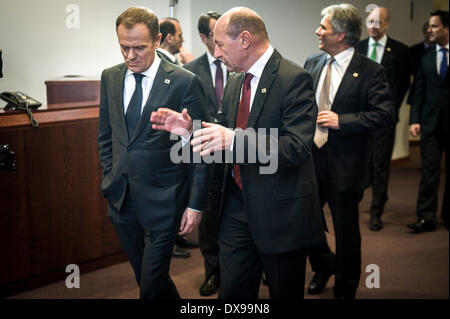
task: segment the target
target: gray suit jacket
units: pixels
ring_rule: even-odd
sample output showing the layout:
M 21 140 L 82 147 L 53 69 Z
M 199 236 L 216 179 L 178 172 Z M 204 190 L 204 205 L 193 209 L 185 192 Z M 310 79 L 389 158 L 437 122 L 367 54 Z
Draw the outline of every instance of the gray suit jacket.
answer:
M 181 112 L 182 108 L 186 108 L 193 119 L 209 120 L 203 109 L 204 94 L 198 77 L 180 67 L 166 62 L 162 60 L 156 75 L 150 95 L 144 107 L 133 137 L 128 139 L 123 103 L 123 93 L 124 79 L 127 69 L 124 63 L 103 71 L 101 78 L 101 94 L 98 136 L 100 162 L 104 172 L 101 186 L 103 194 L 112 208 L 109 214 L 119 214 L 128 186 L 139 222 L 145 229 L 154 230 L 170 229 L 177 227 L 182 212 L 188 207 L 202 211 L 206 210 L 206 197 L 209 185 L 209 168 L 203 164 L 176 164 L 171 159 L 171 151 L 182 148 L 179 140 L 170 138 L 170 133 L 153 130 L 149 121 L 151 112 L 162 106 Z M 190 151 L 189 142 L 186 147 Z

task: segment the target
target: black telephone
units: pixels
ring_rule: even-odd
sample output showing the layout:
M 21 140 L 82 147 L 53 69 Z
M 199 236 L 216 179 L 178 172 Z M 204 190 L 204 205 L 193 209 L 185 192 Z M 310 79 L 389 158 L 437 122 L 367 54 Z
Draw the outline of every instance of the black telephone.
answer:
M 29 108 L 31 109 L 35 109 L 42 105 L 40 102 L 21 92 L 17 91 L 18 92 L 4 92 L 0 94 L 0 98 L 4 100 L 9 103 L 5 106 L 5 110 L 16 109 L 25 109 Z

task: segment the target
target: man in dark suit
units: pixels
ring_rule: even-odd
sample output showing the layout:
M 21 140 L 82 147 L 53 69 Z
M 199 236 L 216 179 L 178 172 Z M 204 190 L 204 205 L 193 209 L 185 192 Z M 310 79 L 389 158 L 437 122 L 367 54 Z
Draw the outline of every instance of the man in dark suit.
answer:
M 429 27 L 430 41 L 436 44 L 435 48 L 428 50 L 421 60 L 415 78 L 412 89 L 410 125 L 410 133 L 414 136 L 420 135 L 422 170 L 417 206 L 418 222 L 406 225 L 416 233 L 435 230 L 437 221 L 436 214 L 438 203 L 438 193 L 442 153 L 445 152 L 445 159 L 446 172 L 444 198 L 442 206 L 442 217 L 447 228 L 449 227 L 448 190 L 449 174 L 448 170 L 449 132 L 448 128 L 449 122 L 449 74 L 448 70 L 449 48 L 449 16 L 448 11 L 436 11 L 431 14 L 429 21 Z
M 389 37 L 386 34 L 390 24 L 390 16 L 388 10 L 383 7 L 376 7 L 369 15 L 367 21 L 367 29 L 370 37 L 360 42 L 356 46 L 356 50 L 374 61 L 383 65 L 386 71 L 393 100 L 395 109 L 395 117 L 397 123 L 399 119 L 399 110 L 410 84 L 409 48 L 404 44 Z M 385 204 L 388 199 L 388 188 L 390 165 L 395 138 L 396 125 L 395 124 L 385 129 L 375 130 L 373 133 L 373 141 L 372 184 L 372 200 L 370 210 L 370 216 L 369 229 L 373 231 L 377 231 L 381 230 L 383 226 L 381 218 L 383 213 Z
M 200 16 L 198 22 L 198 29 L 201 39 L 207 50 L 205 54 L 184 66 L 187 69 L 200 77 L 206 97 L 206 103 L 210 117 L 214 122 L 219 123 L 223 122 L 222 99 L 223 92 L 227 79 L 227 69 L 220 59 L 214 58 L 214 29 L 216 22 L 221 16 L 216 12 L 209 12 Z M 200 288 L 200 295 L 207 296 L 213 294 L 218 290 L 220 283 L 219 250 L 219 246 L 216 234 L 218 222 L 220 198 L 223 181 L 223 172 L 224 168 L 223 164 L 218 163 L 214 164 L 214 173 L 211 187 L 208 212 L 204 215 L 199 226 L 199 241 L 200 249 L 204 258 L 205 276 L 205 280 Z
M 171 139 L 168 133 L 153 130 L 148 121 L 152 110 L 162 105 L 181 111 L 181 106 L 188 109 L 192 118 L 201 119 L 208 118 L 203 109 L 204 97 L 199 78 L 181 68 L 160 59 L 155 53 L 161 38 L 157 18 L 152 11 L 141 7 L 132 7 L 123 12 L 116 20 L 116 29 L 121 50 L 125 63 L 104 70 L 101 79 L 101 93 L 98 134 L 100 162 L 104 172 L 101 187 L 108 204 L 108 214 L 133 268 L 139 286 L 141 298 L 175 298 L 179 296 L 175 286 L 169 276 L 170 259 L 175 236 L 179 232 L 183 234 L 190 233 L 201 220 L 201 212 L 206 210 L 205 199 L 208 191 L 209 171 L 207 166 L 199 164 L 175 164 L 171 157 L 171 148 L 179 146 L 182 141 Z
M 228 128 L 215 123 L 203 123 L 203 129 L 195 132 L 192 142 L 194 152 L 199 151 L 204 159 L 223 151 L 234 165 L 226 165 L 223 204 L 219 232 L 221 283 L 218 298 L 257 298 L 263 269 L 267 278 L 271 298 L 303 298 L 307 249 L 325 240 L 311 150 L 317 113 L 311 76 L 300 67 L 284 58 L 270 45 L 264 23 L 258 14 L 247 8 L 235 8 L 230 10 L 217 21 L 214 33 L 215 57 L 221 59 L 232 71 L 241 72 L 230 75 L 223 96 L 223 109 Z M 173 111 L 162 111 L 160 123 L 165 123 Z M 155 127 L 164 126 L 156 123 Z
M 362 20 L 356 8 L 348 3 L 326 7 L 322 12 L 323 18 L 316 32 L 320 42 L 319 47 L 324 53 L 313 55 L 306 60 L 305 67 L 312 75 L 316 92 L 316 98 L 319 108 L 313 151 L 314 160 L 318 178 L 320 199 L 322 207 L 327 201 L 331 210 L 336 240 L 336 254 L 334 255 L 326 243 L 317 246 L 310 250 L 309 256 L 312 268 L 315 274 L 308 288 L 309 294 L 318 294 L 322 291 L 332 273 L 336 273 L 334 291 L 335 298 L 354 298 L 359 282 L 361 270 L 361 239 L 359 227 L 359 211 L 358 206 L 363 194 L 363 190 L 370 185 L 370 176 L 372 143 L 371 135 L 372 131 L 392 126 L 394 122 L 394 109 L 385 70 L 382 66 L 355 51 L 354 47 L 359 40 L 362 28 Z

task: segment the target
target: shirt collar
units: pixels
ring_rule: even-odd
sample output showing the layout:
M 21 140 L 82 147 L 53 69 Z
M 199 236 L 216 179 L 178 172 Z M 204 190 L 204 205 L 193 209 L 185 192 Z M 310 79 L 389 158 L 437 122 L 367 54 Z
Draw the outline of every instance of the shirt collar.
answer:
M 351 47 L 339 53 L 334 56 L 336 62 L 338 66 L 342 66 L 348 64 L 352 58 L 355 50 L 354 47 Z M 327 62 L 327 64 L 330 58 L 330 55 L 328 55 Z
M 440 45 L 436 43 L 436 52 L 439 52 L 441 50 L 442 46 L 440 46 Z M 448 44 L 444 47 L 448 50 L 449 50 L 449 43 L 447 43 Z
M 251 73 L 254 77 L 260 78 L 264 70 L 265 66 L 272 55 L 274 51 L 274 48 L 269 44 L 268 48 L 262 56 L 251 66 L 247 72 L 247 73 Z
M 161 58 L 156 54 L 155 53 L 155 58 L 152 64 L 148 69 L 143 72 L 139 73 L 151 79 L 154 79 L 155 77 L 161 62 Z M 127 69 L 126 77 L 133 75 L 133 72 L 128 69 Z
M 209 65 L 210 65 L 214 64 L 215 60 L 217 60 L 216 58 L 211 55 L 209 51 L 206 51 L 207 55 L 207 57 Z
M 159 47 L 157 50 L 159 51 L 168 57 L 169 57 L 170 60 L 174 63 L 175 63 L 177 59 L 176 56 L 173 55 L 168 51 Z
M 386 47 L 387 42 L 388 38 L 386 34 L 384 34 L 382 38 L 378 41 L 377 40 L 378 46 Z M 373 46 L 373 45 L 376 41 L 371 37 L 369 37 L 369 47 Z

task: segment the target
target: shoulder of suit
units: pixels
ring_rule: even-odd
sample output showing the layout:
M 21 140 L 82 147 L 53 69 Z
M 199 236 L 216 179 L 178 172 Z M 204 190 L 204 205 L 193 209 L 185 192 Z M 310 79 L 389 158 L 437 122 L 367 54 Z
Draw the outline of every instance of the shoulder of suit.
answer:
M 387 45 L 388 45 L 392 47 L 404 50 L 409 50 L 409 47 L 403 43 L 390 37 L 388 37 L 388 40 Z
M 205 54 L 195 59 L 189 63 L 184 65 L 183 67 L 186 69 L 190 70 L 190 71 L 195 73 L 195 71 L 193 70 L 197 69 L 202 62 L 206 54 L 205 52 Z
M 117 72 L 125 72 L 126 67 L 125 63 L 121 63 L 114 66 L 107 68 L 103 70 L 102 75 L 108 76 Z
M 359 58 L 360 59 L 360 63 L 364 65 L 364 70 L 369 72 L 370 73 L 375 73 L 385 68 L 384 67 L 383 65 L 376 62 L 367 57 L 366 55 L 361 53 L 357 51 L 355 51 L 353 59 L 355 58 Z
M 183 67 L 182 67 L 166 61 L 165 60 L 161 60 L 161 63 L 160 68 L 162 67 L 166 72 L 170 72 L 174 75 L 176 76 L 193 77 L 196 75 L 191 72 Z

